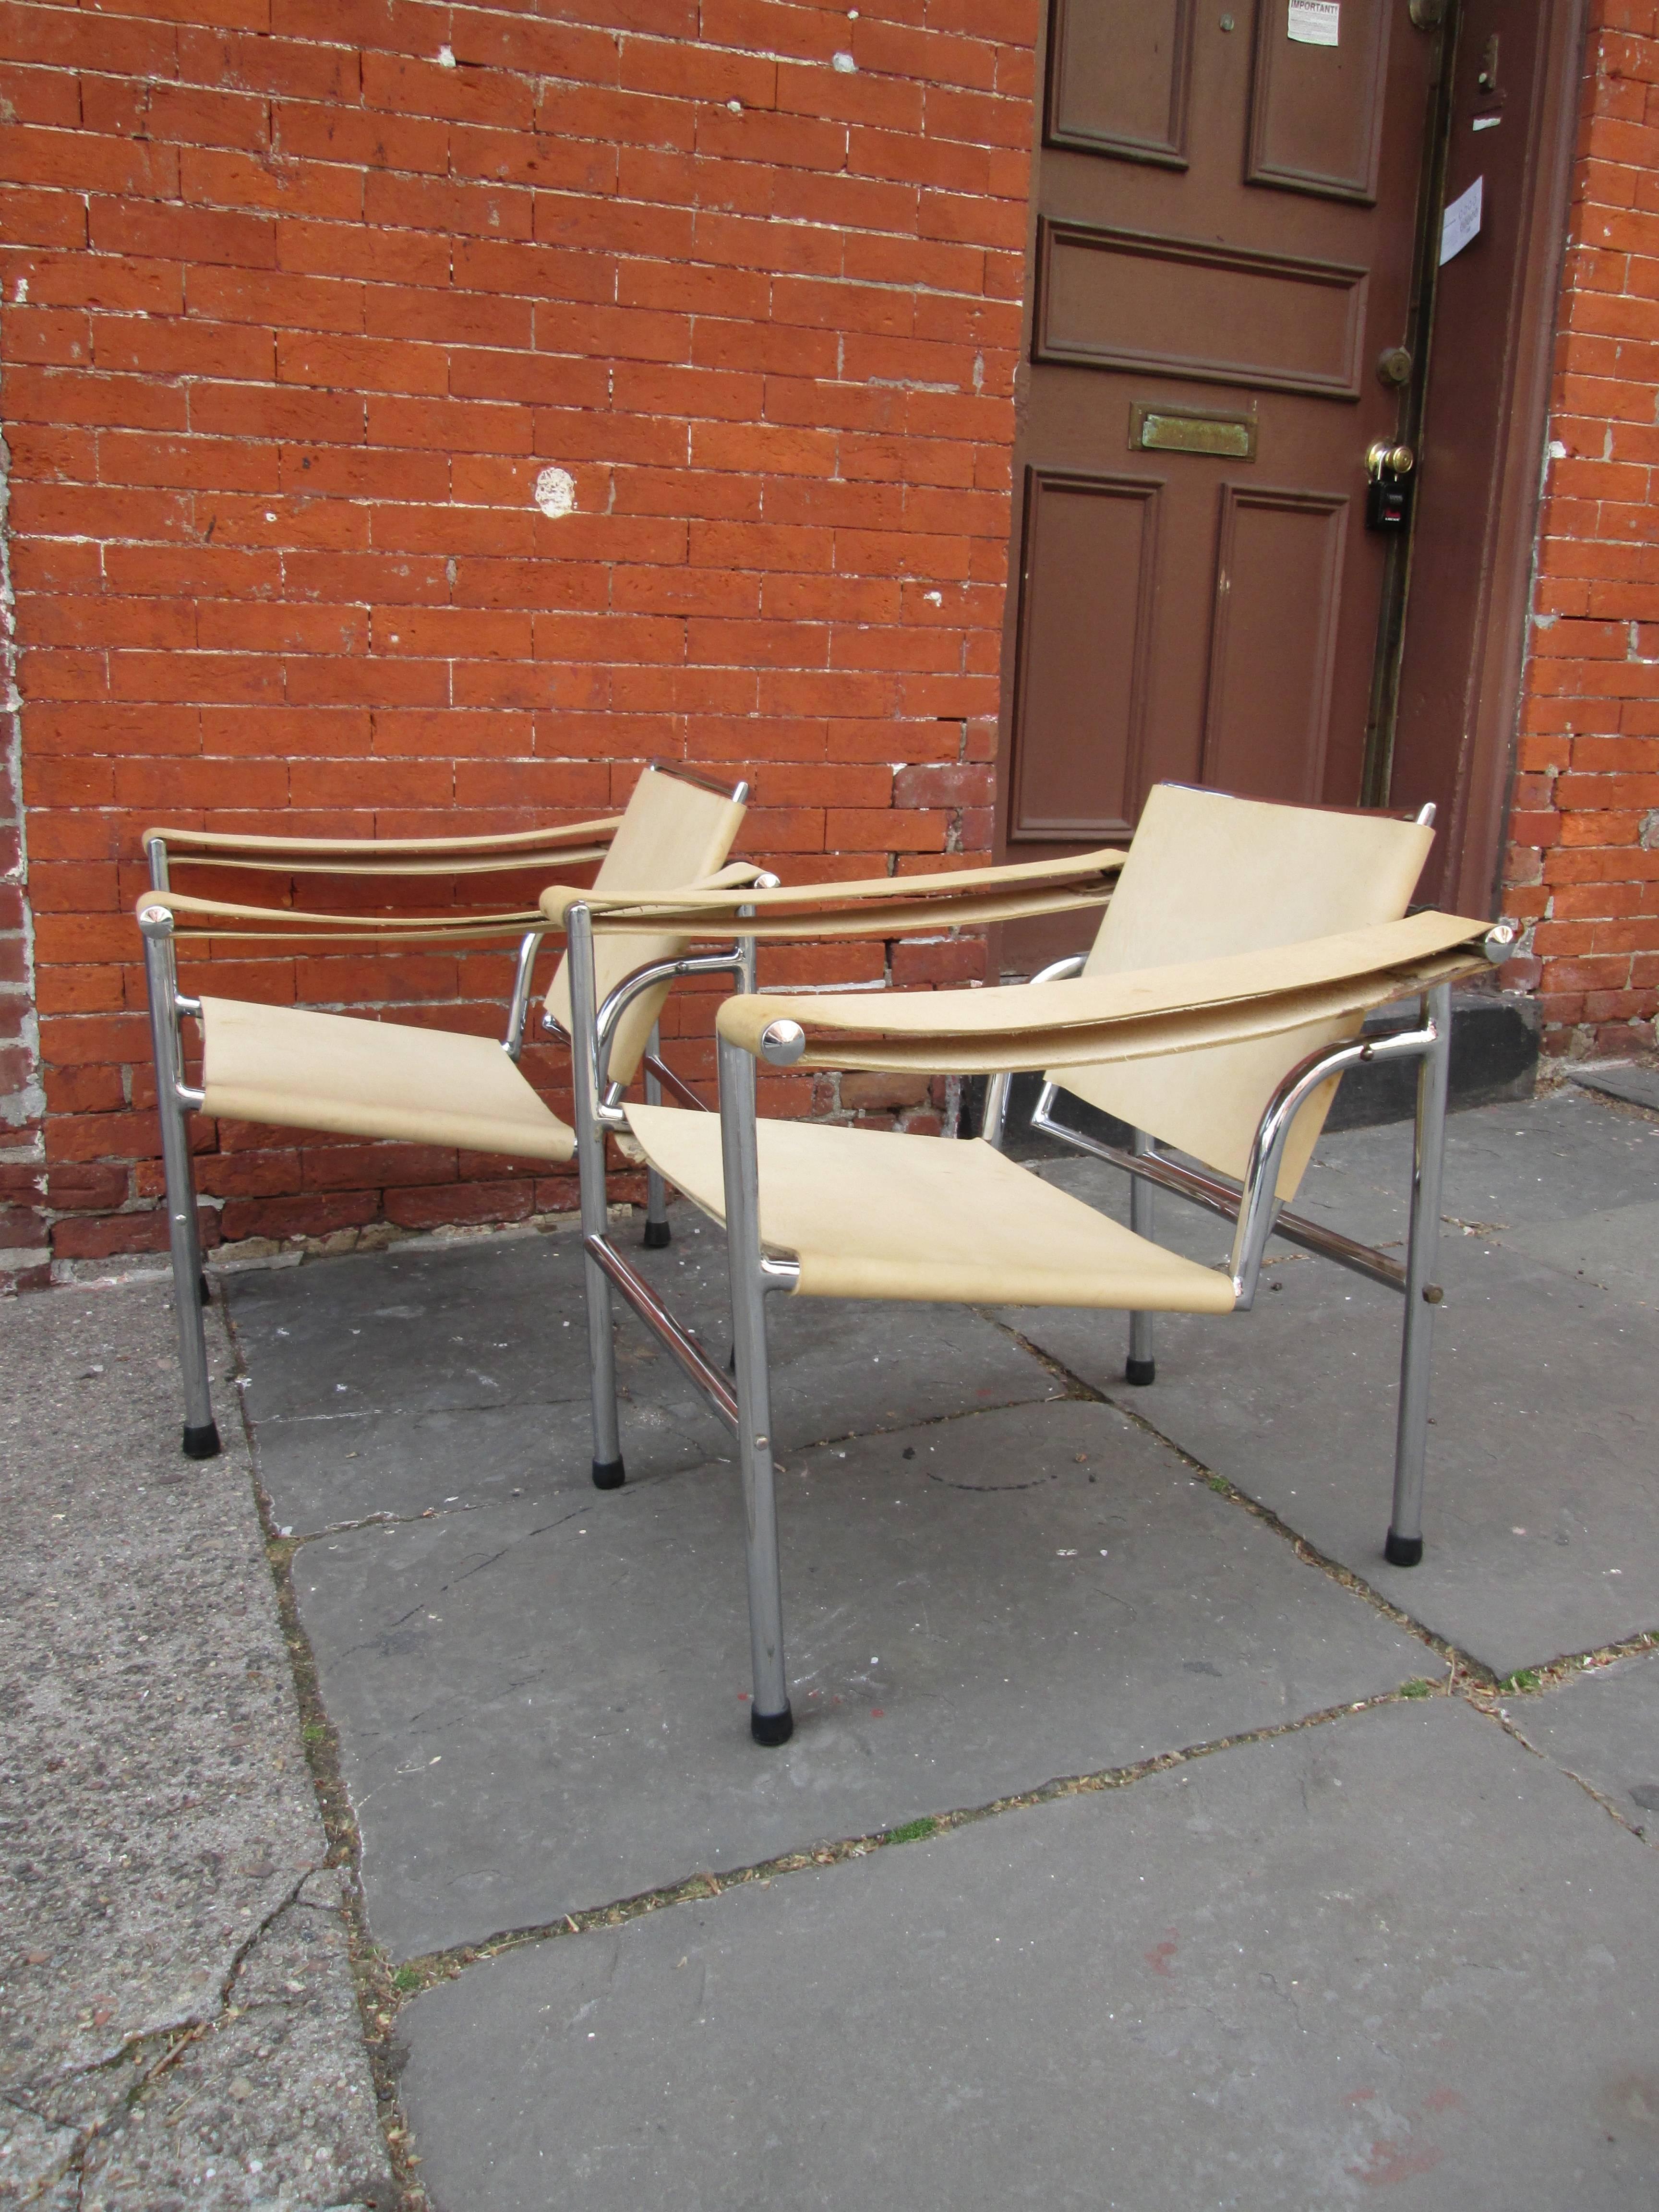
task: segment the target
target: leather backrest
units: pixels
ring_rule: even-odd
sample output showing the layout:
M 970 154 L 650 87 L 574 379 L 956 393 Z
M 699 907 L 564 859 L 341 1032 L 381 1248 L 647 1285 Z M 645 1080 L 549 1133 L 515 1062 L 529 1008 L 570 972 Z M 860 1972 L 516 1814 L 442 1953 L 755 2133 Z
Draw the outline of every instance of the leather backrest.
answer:
M 1273 947 L 1403 917 L 1432 842 L 1432 829 L 1394 818 L 1257 802 L 1187 787 L 1161 784 L 1150 793 L 1118 884 L 1085 969 L 1095 975 Z M 1056 1074 L 1064 1089 L 1215 1169 L 1242 1178 L 1260 1117 L 1281 1077 L 1310 1053 L 1356 1030 L 1358 1025 L 1326 1023 L 1267 1040 Z M 1289 1138 L 1278 1194 L 1287 1199 L 1297 1186 L 1335 1092 L 1334 1079 L 1307 1101 Z
M 596 891 L 667 894 L 714 872 L 725 864 L 745 816 L 744 805 L 700 785 L 684 781 L 668 770 L 647 767 L 640 778 L 593 884 Z M 690 940 L 664 933 L 600 934 L 594 940 L 597 991 L 600 1005 L 614 987 L 644 965 L 677 957 Z M 669 989 L 665 982 L 641 995 L 624 1013 L 611 1054 L 610 1073 L 618 1082 L 632 1079 Z M 546 1009 L 568 1031 L 571 1022 L 567 964 L 562 958 L 546 996 Z

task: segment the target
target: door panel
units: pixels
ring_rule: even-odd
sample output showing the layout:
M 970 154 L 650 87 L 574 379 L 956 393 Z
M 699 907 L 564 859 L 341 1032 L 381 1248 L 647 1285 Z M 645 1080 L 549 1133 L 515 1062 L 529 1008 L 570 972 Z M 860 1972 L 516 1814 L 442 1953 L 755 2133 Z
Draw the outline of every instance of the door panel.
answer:
M 1318 803 L 1323 787 L 1348 501 L 1328 494 L 1228 484 L 1222 488 L 1218 553 L 1214 586 L 1202 776 L 1206 784 L 1290 803 Z
M 1347 398 L 1357 397 L 1359 378 L 1358 343 L 1364 322 L 1365 270 L 1210 246 L 1205 242 L 1053 223 L 1043 218 L 1039 230 L 1036 360 L 1121 368 Z
M 1195 0 L 1055 0 L 1050 44 L 1049 137 L 1054 144 L 1185 167 L 1191 38 Z
M 1267 4 L 1258 10 L 1250 116 L 1250 154 L 1246 181 L 1372 204 L 1376 197 L 1390 30 L 1396 10 L 1392 0 L 1343 0 L 1340 20 L 1342 44 L 1335 50 L 1294 43 L 1284 35 L 1283 10 Z
M 1027 625 L 1020 641 L 1024 719 L 1054 733 L 1054 744 L 1027 752 L 1014 797 L 1015 835 L 1032 839 L 1073 834 L 1079 823 L 1091 839 L 1124 835 L 1132 824 L 1147 694 L 1159 483 L 1032 471 L 1029 480 L 1026 542 L 1036 587 L 1024 598 Z
M 1417 208 L 1440 34 L 1413 27 L 1408 0 L 1342 0 L 1336 48 L 1291 40 L 1288 0 L 1187 8 L 1171 0 L 1053 0 L 1029 377 L 1019 441 L 1024 479 L 1010 657 L 1006 835 L 1010 846 L 1088 842 L 1134 820 L 1152 781 L 1201 780 L 1252 794 L 1354 805 L 1360 799 L 1386 542 L 1364 529 L 1365 455 L 1371 441 L 1400 434 L 1401 392 L 1379 376 L 1378 355 L 1410 342 Z

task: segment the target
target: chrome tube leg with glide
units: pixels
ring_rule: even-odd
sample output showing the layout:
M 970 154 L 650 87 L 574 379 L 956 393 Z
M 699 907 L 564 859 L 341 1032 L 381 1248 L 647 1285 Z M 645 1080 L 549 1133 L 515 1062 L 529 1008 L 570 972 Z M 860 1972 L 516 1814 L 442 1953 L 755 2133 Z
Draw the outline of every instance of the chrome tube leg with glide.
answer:
M 1126 1366 L 1126 1381 L 1133 1386 L 1151 1386 L 1156 1380 L 1156 1369 L 1153 1346 L 1152 1317 L 1151 1312 L 1132 1311 L 1129 1317 L 1129 1349 Z M 1155 1192 L 1152 1183 L 1139 1176 L 1131 1176 L 1130 1206 L 1132 1231 L 1138 1237 L 1152 1242 L 1153 1235 Z M 1152 1139 L 1138 1128 L 1133 1132 L 1133 1151 L 1137 1157 L 1144 1157 L 1152 1150 Z
M 647 1167 L 646 1218 L 641 1243 L 647 1250 L 666 1248 L 672 1242 L 672 1230 L 667 1218 L 665 1186 L 663 1178 L 654 1167 Z M 647 1104 L 659 1107 L 662 1102 L 662 1085 L 647 1064 L 644 1085 Z M 653 1024 L 647 1048 L 653 1058 L 660 1058 L 659 1026 Z
M 1435 1309 L 1443 1300 L 1437 1276 L 1451 1027 L 1450 986 L 1443 984 L 1425 995 L 1425 1025 L 1432 1025 L 1437 1037 L 1419 1063 L 1393 1507 L 1384 1556 L 1395 1566 L 1411 1567 L 1423 1557 L 1422 1510 Z
M 599 1119 L 595 1030 L 596 1000 L 591 914 L 580 903 L 567 916 L 567 953 L 572 1008 L 571 1033 L 574 1105 L 582 1232 L 604 1238 L 607 1226 L 605 1130 Z M 601 1490 L 623 1486 L 626 1474 L 619 1442 L 611 1284 L 596 1259 L 584 1253 L 585 1289 L 588 1332 L 592 1437 L 592 1481 Z
M 744 1493 L 753 1688 L 750 1727 L 755 1741 L 767 1747 L 782 1745 L 793 1732 L 783 1653 L 781 1585 L 776 1521 L 757 1153 L 756 1061 L 745 1049 L 719 1039 L 718 1057 L 728 1251 L 738 1412 L 737 1445 Z
M 181 1448 L 187 1457 L 201 1461 L 217 1455 L 222 1448 L 213 1413 L 208 1375 L 203 1304 L 203 1273 L 194 1181 L 185 1104 L 179 1093 L 182 1078 L 175 957 L 171 913 L 155 907 L 141 915 L 149 1005 L 185 1411 Z

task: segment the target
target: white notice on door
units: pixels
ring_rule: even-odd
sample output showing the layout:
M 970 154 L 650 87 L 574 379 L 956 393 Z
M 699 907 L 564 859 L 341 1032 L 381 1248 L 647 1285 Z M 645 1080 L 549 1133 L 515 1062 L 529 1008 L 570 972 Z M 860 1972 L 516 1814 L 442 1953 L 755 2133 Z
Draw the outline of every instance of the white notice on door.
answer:
M 1442 266 L 1464 249 L 1478 234 L 1481 227 L 1484 179 L 1479 176 L 1465 191 L 1446 206 L 1443 217 L 1439 262 Z
M 1340 0 L 1288 0 L 1288 36 L 1292 41 L 1316 46 L 1336 47 L 1340 43 Z

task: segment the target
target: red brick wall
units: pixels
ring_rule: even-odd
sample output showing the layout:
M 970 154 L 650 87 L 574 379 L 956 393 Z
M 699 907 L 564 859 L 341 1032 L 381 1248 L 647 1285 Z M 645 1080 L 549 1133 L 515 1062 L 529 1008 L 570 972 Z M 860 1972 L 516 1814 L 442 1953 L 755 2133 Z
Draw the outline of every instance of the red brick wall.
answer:
M 1534 614 L 1506 875 L 1505 910 L 1530 925 L 1525 955 L 1505 975 L 1540 993 L 1547 1051 L 1582 1057 L 1652 1047 L 1659 990 L 1659 9 L 1648 0 L 1593 0 L 1578 165 L 1560 320 L 1547 495 L 1541 518 Z
M 122 5 L 0 4 L 0 377 L 13 473 L 10 521 L 52 1251 L 64 1260 L 160 1247 L 162 1237 L 133 903 L 143 884 L 136 836 L 149 819 L 392 835 L 516 826 L 611 805 L 653 754 L 756 781 L 747 846 L 799 876 L 902 866 L 989 843 L 988 725 L 995 712 L 1032 106 L 1033 0 L 876 0 L 855 11 L 751 0 L 573 0 L 465 7 L 401 0 L 122 0 Z M 200 1175 L 214 1240 L 520 1216 L 568 1202 L 557 1182 L 446 1152 L 379 1150 L 225 1127 L 205 1132 Z M 484 1029 L 506 985 L 501 960 L 240 963 L 217 986 L 325 1006 L 415 1006 Z M 574 480 L 575 512 L 550 520 L 532 496 L 545 467 Z M 21 916 L 0 914 L 9 990 L 21 959 Z

